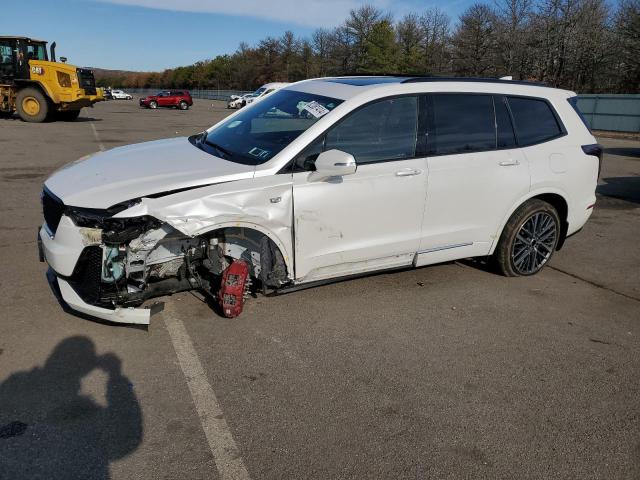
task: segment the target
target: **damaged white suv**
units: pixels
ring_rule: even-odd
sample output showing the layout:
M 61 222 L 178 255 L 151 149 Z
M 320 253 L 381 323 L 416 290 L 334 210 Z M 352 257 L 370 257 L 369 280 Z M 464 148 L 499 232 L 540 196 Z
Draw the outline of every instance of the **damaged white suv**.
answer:
M 575 110 L 575 93 L 505 80 L 382 77 L 344 77 L 309 80 L 293 84 L 230 116 L 201 134 L 128 146 L 93 155 L 55 172 L 45 183 L 42 198 L 45 222 L 38 234 L 41 258 L 47 260 L 63 299 L 74 310 L 114 322 L 149 323 L 151 308 L 139 308 L 149 298 L 197 288 L 219 301 L 223 315 L 237 316 L 250 290 L 279 291 L 304 287 L 333 279 L 380 270 L 424 265 L 470 257 L 492 256 L 499 270 L 507 276 L 530 275 L 539 271 L 568 236 L 580 230 L 592 212 L 602 150 Z

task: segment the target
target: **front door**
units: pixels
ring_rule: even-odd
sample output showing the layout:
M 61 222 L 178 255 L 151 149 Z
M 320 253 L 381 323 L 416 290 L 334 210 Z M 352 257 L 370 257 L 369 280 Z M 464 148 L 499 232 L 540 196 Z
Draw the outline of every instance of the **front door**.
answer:
M 294 209 L 295 261 L 296 279 L 301 282 L 317 280 L 412 264 L 419 244 L 426 192 L 427 164 L 417 145 L 419 98 L 415 96 L 403 96 L 376 101 L 357 110 L 343 119 L 298 156 L 293 176 Z M 338 149 L 352 154 L 358 163 L 355 174 L 315 181 L 309 170 L 313 169 L 313 162 L 319 153 L 331 149 Z
M 159 94 L 158 95 L 158 105 L 161 106 L 169 106 L 172 104 L 170 94 L 167 92 L 163 92 Z

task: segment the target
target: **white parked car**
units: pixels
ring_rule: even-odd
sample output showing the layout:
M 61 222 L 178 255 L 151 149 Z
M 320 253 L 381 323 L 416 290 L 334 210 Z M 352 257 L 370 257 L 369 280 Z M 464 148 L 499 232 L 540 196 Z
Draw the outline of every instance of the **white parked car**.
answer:
M 289 85 L 289 83 L 277 82 L 269 83 L 262 86 L 245 99 L 245 106 L 250 104 L 261 100 L 272 93 Z
M 148 323 L 151 309 L 139 308 L 148 298 L 197 288 L 219 301 L 226 316 L 238 315 L 248 290 L 259 288 L 269 291 L 300 288 L 343 277 L 402 267 L 415 267 L 470 257 L 491 257 L 500 271 L 509 277 L 538 273 L 569 236 L 581 229 L 593 211 L 602 151 L 575 108 L 575 93 L 515 81 L 389 77 L 343 77 L 309 80 L 292 84 L 237 112 L 198 135 L 137 144 L 100 152 L 57 171 L 45 183 L 42 198 L 45 222 L 39 232 L 40 252 L 50 267 L 63 299 L 76 311 L 117 322 Z
M 118 99 L 131 100 L 133 99 L 132 95 L 129 94 L 121 90 L 112 90 L 111 93 L 112 97 L 117 100 Z
M 254 93 L 248 93 L 240 96 L 236 95 L 232 95 L 227 105 L 227 109 L 238 109 L 244 107 L 246 104 L 246 100 L 254 95 Z

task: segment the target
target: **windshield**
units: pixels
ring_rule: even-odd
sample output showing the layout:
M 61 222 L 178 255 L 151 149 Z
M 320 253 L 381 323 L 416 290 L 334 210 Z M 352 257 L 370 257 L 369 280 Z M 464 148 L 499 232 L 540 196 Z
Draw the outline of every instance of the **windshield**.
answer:
M 343 100 L 290 90 L 280 90 L 247 108 L 218 126 L 198 139 L 196 145 L 211 154 L 238 163 L 257 165 L 268 161 L 321 118 L 340 104 Z

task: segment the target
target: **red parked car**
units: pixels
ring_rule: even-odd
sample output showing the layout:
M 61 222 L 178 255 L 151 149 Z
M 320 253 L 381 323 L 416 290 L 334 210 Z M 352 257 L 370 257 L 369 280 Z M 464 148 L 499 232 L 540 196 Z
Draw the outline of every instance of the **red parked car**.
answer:
M 193 101 L 189 92 L 185 90 L 171 90 L 169 91 L 163 91 L 155 95 L 151 95 L 144 98 L 141 98 L 139 102 L 141 107 L 155 109 L 159 107 L 174 107 L 182 110 L 186 110 L 193 105 Z

